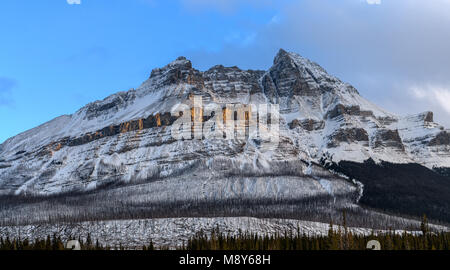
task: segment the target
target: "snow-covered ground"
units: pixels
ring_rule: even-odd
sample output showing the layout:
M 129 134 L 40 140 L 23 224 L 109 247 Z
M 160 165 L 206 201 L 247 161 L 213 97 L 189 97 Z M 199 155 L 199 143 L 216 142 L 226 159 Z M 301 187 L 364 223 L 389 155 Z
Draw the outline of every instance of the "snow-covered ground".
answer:
M 0 227 L 0 236 L 19 237 L 23 239 L 27 238 L 32 240 L 37 238 L 44 239 L 49 235 L 57 234 L 65 241 L 72 237 L 85 239 L 89 232 L 93 240 L 97 240 L 103 245 L 107 245 L 114 248 L 120 245 L 131 248 L 140 248 L 144 245 L 148 245 L 152 241 L 156 247 L 178 248 L 191 237 L 202 231 L 207 235 L 214 229 L 219 228 L 221 233 L 228 235 L 237 235 L 241 232 L 261 235 L 273 235 L 288 232 L 305 234 L 309 236 L 328 235 L 329 225 L 325 223 L 286 219 L 263 219 L 247 217 L 216 217 L 214 218 L 175 218 L 107 221 L 88 222 L 65 224 L 37 225 Z M 377 234 L 385 231 L 352 227 L 348 229 L 354 234 L 369 235 L 373 232 Z M 448 230 L 448 228 L 439 226 L 432 226 L 437 230 Z M 333 229 L 338 230 L 338 226 L 334 225 Z M 416 230 L 409 233 L 421 233 Z M 404 233 L 399 230 L 394 233 Z

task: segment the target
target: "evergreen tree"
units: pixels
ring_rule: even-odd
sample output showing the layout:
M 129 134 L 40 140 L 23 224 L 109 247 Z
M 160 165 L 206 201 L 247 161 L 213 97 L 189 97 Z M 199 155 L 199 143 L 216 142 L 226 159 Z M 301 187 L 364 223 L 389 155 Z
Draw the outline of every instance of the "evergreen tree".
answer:
M 429 229 L 428 220 L 427 221 L 427 216 L 424 214 L 422 218 L 422 219 L 421 223 L 420 228 L 424 236 L 428 233 Z

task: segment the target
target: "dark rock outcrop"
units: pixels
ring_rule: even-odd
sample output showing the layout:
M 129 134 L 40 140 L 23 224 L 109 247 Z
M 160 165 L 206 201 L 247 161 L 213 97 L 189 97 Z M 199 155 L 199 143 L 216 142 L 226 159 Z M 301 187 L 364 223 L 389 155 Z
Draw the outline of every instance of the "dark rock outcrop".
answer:
M 113 95 L 104 99 L 104 100 L 91 103 L 86 106 L 86 118 L 91 120 L 102 115 L 106 115 L 112 112 L 116 112 L 125 107 L 136 99 L 136 90 L 131 90 L 126 92 L 120 92 Z
M 449 133 L 446 131 L 442 131 L 434 138 L 427 144 L 430 146 L 448 145 L 450 145 L 450 133 Z
M 292 58 L 292 56 L 287 52 L 281 49 L 278 53 L 274 60 L 274 65 L 270 71 L 266 76 L 270 76 L 270 78 L 263 78 L 263 87 L 270 89 L 274 87 L 277 89 L 277 95 L 290 98 L 294 95 L 307 96 L 314 96 L 321 92 L 318 86 L 318 79 L 306 66 L 299 67 Z
M 304 130 L 311 131 L 323 129 L 325 126 L 325 122 L 323 121 L 318 121 L 313 119 L 309 119 L 301 120 L 295 119 L 290 123 L 289 124 L 289 128 L 292 129 L 299 127 L 303 128 Z
M 340 129 L 332 135 L 330 137 L 330 142 L 328 143 L 328 147 L 332 148 L 333 147 L 337 147 L 342 142 L 350 143 L 355 142 L 368 142 L 369 140 L 369 136 L 366 130 L 365 130 L 361 128 L 349 128 L 347 129 Z
M 186 83 L 194 85 L 200 88 L 203 84 L 203 80 L 202 73 L 196 69 L 192 68 L 192 63 L 184 57 L 179 57 L 173 62 L 169 64 L 162 68 L 157 68 L 152 70 L 150 77 L 150 79 L 154 79 L 157 85 L 162 86 L 167 85 L 171 85 L 181 83 Z
M 104 137 L 113 136 L 122 133 L 139 130 L 158 127 L 165 126 L 169 126 L 173 124 L 177 117 L 173 116 L 168 112 L 163 114 L 150 115 L 144 119 L 133 120 L 116 125 L 106 127 L 93 133 L 88 133 L 80 137 L 72 138 L 60 143 L 64 143 L 64 145 L 75 146 L 85 144 Z
M 386 116 L 388 117 L 377 117 L 377 119 L 381 124 L 382 125 L 386 125 L 386 126 L 391 124 L 394 123 L 398 122 L 398 120 L 394 118 L 390 117 Z
M 380 130 L 376 133 L 373 146 L 374 148 L 385 147 L 389 147 L 396 148 L 403 151 L 405 150 L 405 148 L 402 141 L 400 136 L 398 130 L 389 130 L 383 129 L 385 130 Z
M 337 104 L 332 110 L 328 111 L 325 117 L 325 118 L 329 119 L 333 119 L 344 115 L 360 116 L 367 117 L 374 117 L 373 112 L 369 111 L 362 111 L 359 106 L 345 106 L 341 104 Z
M 0 169 L 3 169 L 11 167 L 11 165 L 7 164 L 0 164 Z
M 434 116 L 433 112 L 427 112 L 425 113 L 424 114 L 424 121 L 427 122 L 434 122 Z
M 228 98 L 235 97 L 239 93 L 249 94 L 254 94 L 262 91 L 259 82 L 259 80 L 264 73 L 264 71 L 254 70 L 242 70 L 236 66 L 230 67 L 225 67 L 222 65 L 217 65 L 202 73 L 202 77 L 204 81 L 204 87 L 219 96 L 223 96 Z M 216 82 L 222 82 L 219 84 Z

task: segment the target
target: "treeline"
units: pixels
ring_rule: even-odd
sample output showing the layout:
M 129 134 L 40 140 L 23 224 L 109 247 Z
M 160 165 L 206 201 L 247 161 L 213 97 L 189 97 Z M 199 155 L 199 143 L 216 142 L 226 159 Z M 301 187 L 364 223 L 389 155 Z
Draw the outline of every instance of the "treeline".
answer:
M 428 233 L 424 235 L 414 235 L 409 233 L 397 234 L 390 232 L 385 234 L 364 236 L 355 234 L 336 231 L 332 232 L 325 236 L 319 236 L 311 237 L 304 234 L 296 233 L 298 234 L 289 233 L 267 236 L 259 236 L 255 234 L 246 233 L 242 233 L 236 236 L 225 235 L 216 230 L 208 236 L 205 234 L 200 233 L 188 240 L 187 243 L 178 248 L 178 250 L 194 251 L 201 250 L 296 250 L 300 251 L 327 250 L 367 250 L 367 243 L 371 240 L 376 240 L 380 242 L 381 246 L 381 250 L 450 250 L 450 233 Z M 0 238 L 0 250 L 37 250 L 50 251 L 67 250 L 64 243 L 60 237 L 52 237 L 48 236 L 47 239 L 37 239 L 32 242 L 27 239 L 23 240 L 18 239 Z M 98 243 L 91 243 L 80 240 L 81 250 L 124 250 L 129 249 L 124 246 L 112 247 L 104 246 Z M 155 247 L 152 242 L 148 245 L 144 245 L 141 250 L 147 250 L 168 249 L 164 247 Z
M 241 233 L 237 236 L 226 236 L 217 229 L 208 236 L 202 232 L 191 238 L 186 245 L 180 249 L 184 250 L 289 250 L 308 251 L 319 250 L 366 250 L 368 242 L 374 240 L 378 241 L 381 246 L 381 250 L 450 250 L 450 232 L 444 232 L 436 233 L 430 232 L 425 215 L 421 224 L 421 233 L 415 234 L 405 232 L 401 234 L 392 231 L 382 234 L 361 235 L 355 234 L 348 230 L 347 225 L 335 227 L 331 222 L 327 236 L 315 236 L 311 237 L 305 234 L 301 234 L 299 229 L 297 233 L 287 232 L 270 236 L 259 236 L 255 234 L 245 233 Z
M 49 251 L 68 250 L 66 247 L 66 243 L 60 237 L 55 234 L 52 236 L 48 235 L 46 239 L 35 239 L 33 242 L 28 239 L 13 239 L 0 237 L 0 251 L 11 251 L 15 250 L 19 251 L 32 250 Z M 77 239 L 80 244 L 81 250 L 110 250 L 111 247 L 101 245 L 98 241 L 93 242 L 89 234 L 85 241 L 79 237 Z M 121 245 L 117 249 L 124 249 Z
M 381 234 L 362 235 L 352 233 L 348 228 L 346 224 L 346 216 L 344 213 L 343 218 L 343 225 L 334 226 L 331 222 L 329 226 L 328 234 L 323 236 L 309 236 L 303 233 L 302 234 L 298 228 L 296 233 L 292 232 L 286 232 L 273 235 L 260 236 L 256 234 L 245 232 L 241 232 L 237 235 L 226 235 L 220 232 L 220 228 L 216 228 L 208 234 L 201 231 L 177 248 L 177 250 L 193 251 L 202 250 L 296 250 L 300 251 L 325 250 L 366 250 L 369 241 L 374 240 L 379 242 L 382 250 L 450 250 L 450 232 L 431 232 L 425 215 L 420 225 L 421 233 L 416 233 L 404 232 L 400 234 L 393 231 Z M 0 237 L 0 250 L 46 250 L 51 251 L 66 250 L 65 244 L 59 236 L 53 234 L 53 237 L 49 236 L 45 239 L 36 239 L 33 241 L 17 239 L 12 239 Z M 85 241 L 78 236 L 78 240 L 80 244 L 81 250 L 126 250 L 126 246 L 119 245 L 114 247 L 104 246 L 99 243 L 98 240 L 94 243 L 89 234 Z M 156 247 L 151 240 L 148 245 L 144 245 L 140 249 L 145 251 L 149 250 L 168 249 L 168 247 Z
M 182 248 L 184 250 L 299 250 L 303 250 L 307 251 L 312 250 L 363 250 L 367 249 L 367 245 L 370 240 L 376 240 L 380 242 L 381 246 L 381 250 L 450 250 L 450 233 L 437 233 L 422 235 L 414 235 L 409 233 L 397 234 L 391 232 L 380 235 L 368 235 L 370 236 L 355 235 L 350 232 L 346 234 L 335 232 L 325 236 L 310 237 L 303 234 L 293 234 L 269 236 L 260 236 L 252 234 L 242 234 L 238 236 L 226 236 L 217 232 L 208 237 L 199 234 L 188 241 L 187 245 Z

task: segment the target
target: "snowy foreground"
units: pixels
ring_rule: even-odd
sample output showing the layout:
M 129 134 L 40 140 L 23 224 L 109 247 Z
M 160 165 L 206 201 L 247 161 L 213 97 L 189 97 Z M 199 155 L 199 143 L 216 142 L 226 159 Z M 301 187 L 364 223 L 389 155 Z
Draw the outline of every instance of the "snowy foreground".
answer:
M 238 235 L 239 231 L 262 235 L 282 234 L 286 232 L 296 233 L 298 229 L 302 233 L 310 236 L 327 235 L 329 228 L 329 224 L 315 222 L 285 219 L 263 219 L 247 217 L 217 217 L 215 218 L 169 218 L 159 219 L 125 220 L 87 222 L 68 224 L 54 224 L 0 227 L 0 235 L 24 239 L 45 238 L 49 235 L 57 234 L 64 240 L 80 236 L 84 240 L 89 232 L 93 240 L 98 240 L 100 244 L 115 247 L 121 245 L 128 248 L 139 248 L 152 242 L 158 247 L 175 248 L 181 245 L 194 235 L 202 230 L 207 234 L 215 228 L 219 228 L 221 232 L 227 235 Z M 361 228 L 348 228 L 352 233 L 368 235 L 372 233 L 373 229 Z M 448 230 L 448 228 L 432 225 L 435 230 Z M 382 233 L 386 231 L 375 231 L 374 233 Z M 394 233 L 404 233 L 399 230 Z M 333 228 L 337 231 L 337 225 Z M 421 233 L 415 231 L 409 233 Z

